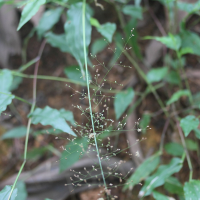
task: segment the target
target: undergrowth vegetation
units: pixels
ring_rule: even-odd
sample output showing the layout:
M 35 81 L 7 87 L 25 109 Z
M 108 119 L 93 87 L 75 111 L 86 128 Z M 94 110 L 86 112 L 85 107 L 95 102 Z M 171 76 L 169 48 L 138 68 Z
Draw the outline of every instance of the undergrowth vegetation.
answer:
M 8 131 L 1 136 L 1 140 L 20 138 L 25 138 L 23 161 L 12 185 L 6 185 L 0 192 L 0 199 L 7 200 L 27 200 L 26 178 L 19 179 L 26 162 L 49 151 L 58 157 L 54 164 L 58 163 L 59 173 L 65 177 L 64 187 L 72 193 L 95 188 L 100 188 L 97 200 L 120 199 L 119 192 L 115 194 L 115 188 L 122 193 L 128 190 L 126 198 L 133 199 L 131 195 L 138 184 L 139 188 L 138 199 L 144 199 L 150 196 L 157 200 L 175 199 L 186 200 L 196 200 L 200 198 L 199 161 L 199 144 L 200 134 L 199 125 L 200 93 L 189 79 L 187 68 L 188 56 L 192 56 L 199 67 L 199 59 L 200 39 L 194 28 L 199 24 L 200 1 L 193 4 L 172 0 L 160 0 L 155 4 L 165 9 L 168 24 L 164 28 L 160 21 L 152 11 L 151 4 L 139 0 L 131 1 L 126 0 L 106 1 L 102 4 L 97 1 L 45 0 L 16 1 L 0 1 L 1 10 L 7 4 L 18 7 L 23 7 L 19 24 L 17 30 L 19 31 L 38 11 L 40 7 L 46 5 L 46 9 L 43 13 L 37 26 L 33 28 L 25 39 L 22 57 L 23 65 L 16 70 L 6 69 L 0 69 L 0 115 L 11 115 L 6 113 L 14 110 L 13 100 L 20 101 L 30 106 L 30 111 L 27 117 L 27 126 L 20 125 Z M 74 113 L 70 111 L 63 108 L 56 109 L 47 105 L 43 108 L 37 107 L 37 79 L 63 82 L 70 93 L 68 97 L 73 100 L 78 99 L 80 104 L 73 103 L 71 106 Z M 69 54 L 75 58 L 77 65 L 65 67 L 63 73 L 66 77 L 39 75 L 38 71 L 41 58 L 47 43 L 65 53 Z M 164 119 L 159 145 L 147 152 L 141 151 L 144 142 L 148 140 L 147 133 L 151 130 L 150 125 L 159 118 Z M 59 152 L 52 144 L 27 152 L 30 134 L 34 138 L 45 134 L 54 136 L 55 143 L 63 142 Z M 143 16 L 148 16 L 147 11 L 149 12 L 159 30 L 159 34 L 143 37 L 138 34 L 137 27 Z M 101 25 L 94 15 L 94 9 L 104 10 L 104 4 L 110 4 L 118 19 L 120 28 L 115 23 L 107 22 Z M 33 92 L 32 101 L 16 96 L 15 91 L 23 81 L 23 78 L 33 79 Z M 26 53 L 27 43 L 34 34 L 42 41 L 37 57 L 27 63 Z M 152 45 L 159 44 L 151 49 L 159 57 L 153 61 L 147 60 L 149 51 L 140 49 L 142 41 L 146 46 L 150 40 Z M 98 58 L 98 54 L 103 51 L 112 52 L 112 57 L 106 62 Z M 63 34 L 56 34 L 55 26 L 61 19 L 64 21 Z M 153 98 L 153 102 L 158 109 L 153 111 L 153 105 L 149 107 L 144 105 L 148 97 Z M 131 116 L 139 108 L 143 110 L 139 119 L 132 120 Z M 92 30 L 102 36 L 91 43 Z M 34 75 L 25 74 L 26 70 L 34 64 Z M 120 73 L 127 72 L 126 77 L 115 79 L 116 71 Z M 180 10 L 185 12 L 184 18 L 177 19 Z M 39 130 L 33 126 L 39 123 L 46 127 Z M 80 119 L 73 119 L 75 113 Z M 139 78 L 131 75 L 136 73 Z M 192 24 L 188 25 L 192 17 Z M 179 175 L 185 173 L 184 178 Z M 46 199 L 53 198 L 48 195 Z M 137 79 L 136 84 L 132 79 Z M 139 84 L 143 87 L 135 87 Z

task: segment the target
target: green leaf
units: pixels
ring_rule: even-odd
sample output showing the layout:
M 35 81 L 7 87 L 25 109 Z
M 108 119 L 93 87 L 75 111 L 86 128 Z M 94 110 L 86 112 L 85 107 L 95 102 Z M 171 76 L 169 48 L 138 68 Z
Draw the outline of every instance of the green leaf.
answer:
M 72 80 L 84 83 L 87 81 L 85 80 L 83 80 L 83 76 L 82 76 L 80 67 L 78 66 L 72 65 L 74 66 L 65 67 L 64 72 L 67 77 Z M 89 80 L 92 80 L 90 73 L 88 71 L 89 75 Z M 84 72 L 85 74 L 85 69 Z
M 11 74 L 10 70 L 4 69 L 0 72 L 0 91 L 2 92 L 6 92 L 10 91 L 10 88 L 12 84 L 13 78 L 12 74 Z
M 190 182 L 186 182 L 184 186 L 184 190 L 185 200 L 197 200 L 197 199 L 199 200 L 200 198 L 200 181 L 198 180 L 191 180 Z
M 3 134 L 1 138 L 2 140 L 4 139 L 19 138 L 24 137 L 26 134 L 27 128 L 24 126 L 21 126 L 14 128 L 10 130 Z
M 155 40 L 160 42 L 165 45 L 169 48 L 175 50 L 179 50 L 179 49 L 181 46 L 181 39 L 179 35 L 173 35 L 169 33 L 169 36 L 159 37 L 154 37 L 148 36 L 143 38 L 146 39 L 155 39 Z
M 68 144 L 67 145 L 63 151 L 61 156 L 60 163 L 60 172 L 64 171 L 65 170 L 71 166 L 81 158 L 84 154 L 86 150 L 88 145 L 87 138 L 85 137 L 81 138 L 77 138 L 73 140 Z
M 45 12 L 44 13 L 41 18 L 37 27 L 37 33 L 40 39 L 44 34 L 44 33 L 52 28 L 58 21 L 63 10 L 62 8 L 55 8 L 57 9 L 52 9 L 48 10 Z
M 191 14 L 192 13 L 196 12 L 200 10 L 200 2 L 198 1 L 195 3 L 191 3 L 181 2 L 177 2 L 177 6 L 179 9 Z
M 184 118 L 182 120 L 181 118 L 180 125 L 183 130 L 185 137 L 187 137 L 191 131 L 197 128 L 199 124 L 199 120 L 194 116 L 193 115 L 189 115 Z
M 153 191 L 153 196 L 155 199 L 156 200 L 170 200 L 171 199 L 172 200 L 176 200 L 172 198 L 172 199 L 171 198 L 160 193 L 156 191 Z
M 113 35 L 116 30 L 116 25 L 117 24 L 108 22 L 104 24 L 103 24 L 99 27 L 97 29 L 98 32 L 102 34 L 101 35 L 105 37 L 108 41 L 109 42 L 110 42 L 111 44 Z
M 187 149 L 191 150 L 192 151 L 197 151 L 198 149 L 198 143 L 191 139 L 187 139 L 189 138 L 185 139 Z
M 12 83 L 9 90 L 12 91 L 18 88 L 18 86 L 22 83 L 23 79 L 22 77 L 14 76 Z
M 146 133 L 147 126 L 149 125 L 151 118 L 150 114 L 146 113 L 145 112 L 142 116 L 142 119 L 140 121 L 140 127 L 142 130 L 143 135 L 145 133 Z
M 61 117 L 66 118 L 64 119 L 68 121 L 73 125 L 75 125 L 74 117 L 72 112 L 68 110 L 66 110 L 63 108 L 59 110 Z
M 6 110 L 7 106 L 8 105 L 12 103 L 12 99 L 13 99 L 16 97 L 9 92 L 5 93 L 1 93 L 1 90 L 0 93 L 0 116 L 2 112 Z
M 164 187 L 167 191 L 173 194 L 177 194 L 182 196 L 183 194 L 183 187 L 182 185 L 177 178 L 173 177 L 168 177 L 165 182 Z
M 8 185 L 6 185 L 3 190 L 0 191 L 0 199 L 3 200 L 8 200 L 9 195 L 11 191 L 12 187 Z M 10 199 L 11 200 L 15 200 L 17 195 L 17 191 L 16 187 L 13 191 L 12 195 Z
M 114 103 L 114 107 L 116 116 L 117 121 L 118 120 L 127 108 L 132 101 L 134 97 L 134 90 L 131 88 L 129 88 L 125 91 L 119 92 L 119 93 L 115 95 Z
M 74 136 L 76 136 L 76 134 L 74 133 L 66 122 L 64 116 L 63 118 L 61 114 L 57 109 L 53 109 L 48 106 L 47 105 L 44 109 L 38 108 L 36 108 L 34 112 L 33 112 L 28 116 L 32 118 L 32 123 L 35 124 L 41 123 L 43 125 L 50 125 L 54 127 L 56 129 L 62 130 L 62 131 L 70 134 Z
M 101 26 L 97 19 L 91 17 L 90 20 L 91 25 L 97 27 L 95 28 L 99 28 Z
M 193 101 L 194 105 L 198 107 L 199 109 L 200 107 L 200 92 L 199 92 L 193 95 Z
M 182 156 L 184 152 L 184 149 L 182 145 L 178 143 L 172 142 L 168 143 L 167 143 L 164 147 L 167 153 L 174 156 Z
M 148 81 L 152 83 L 153 82 L 157 82 L 162 80 L 166 75 L 168 71 L 168 68 L 166 67 L 162 67 L 160 68 L 152 69 L 147 73 L 147 77 Z
M 183 96 L 188 96 L 189 98 L 191 94 L 189 90 L 180 90 L 176 92 L 172 95 L 172 97 L 167 101 L 167 105 L 171 105 L 170 104 L 175 102 L 179 100 L 179 98 Z
M 67 21 L 64 26 L 65 30 L 67 46 L 68 46 L 70 52 L 75 58 L 79 65 L 81 69 L 81 72 L 84 78 L 82 79 L 85 79 L 85 74 L 83 68 L 84 64 L 84 60 L 83 41 L 83 37 L 82 18 L 82 2 L 78 3 L 76 3 L 71 5 L 69 10 L 67 12 Z M 91 9 L 87 4 L 86 6 L 85 25 L 85 31 L 86 47 L 88 47 L 90 43 L 91 39 L 91 32 L 92 28 L 90 23 L 91 13 Z
M 142 19 L 142 7 L 139 6 L 127 5 L 122 8 L 122 12 L 127 15 L 129 15 L 133 17 L 138 19 Z
M 46 0 L 29 0 L 23 9 L 23 12 L 22 10 L 20 21 L 18 26 L 17 31 L 27 22 L 36 14 L 40 7 L 42 5 L 46 3 Z
M 41 147 L 37 148 L 34 148 L 27 152 L 27 159 L 34 161 L 35 161 L 40 158 L 40 157 L 44 155 L 44 154 L 48 149 L 45 147 Z
M 66 38 L 65 34 L 62 34 L 58 35 L 51 32 L 47 32 L 49 33 L 45 34 L 45 37 L 48 43 L 52 45 L 51 46 L 58 48 L 63 52 L 70 52 L 66 42 Z
M 200 46 L 200 37 L 195 33 L 189 31 L 183 30 L 185 31 L 182 31 L 180 35 L 182 40 L 182 44 L 181 47 L 184 48 L 188 48 L 192 49 L 193 53 L 194 54 L 200 56 L 200 50 L 199 52 Z
M 177 172 L 179 172 L 182 167 L 182 160 L 178 158 L 173 158 L 169 164 L 167 165 L 163 165 L 159 166 L 158 170 L 151 176 L 147 178 L 144 185 L 140 191 L 139 194 L 140 198 L 141 196 L 145 196 L 150 195 L 154 188 L 155 188 L 164 184 L 166 179 L 172 175 L 173 174 Z
M 108 44 L 105 42 L 103 38 L 99 39 L 98 39 L 93 42 L 91 48 L 91 52 L 94 56 L 95 55 L 105 49 L 105 48 Z
M 200 138 L 200 131 L 197 127 L 195 130 L 194 128 L 195 135 L 199 140 Z
M 17 200 L 26 200 L 28 195 L 27 192 L 25 183 L 22 181 L 18 181 L 16 185 L 17 190 L 17 194 L 18 193 L 16 198 L 14 199 Z
M 181 83 L 181 79 L 179 73 L 175 72 L 177 71 L 171 70 L 168 74 L 167 73 L 165 77 L 164 77 L 167 82 L 171 84 L 178 85 Z
M 191 55 L 193 52 L 193 50 L 189 47 L 184 47 L 186 48 L 180 48 L 182 49 L 178 52 L 181 58 L 182 54 L 183 55 L 190 53 Z
M 157 152 L 157 153 L 145 160 L 136 170 L 132 175 L 126 182 L 130 184 L 126 184 L 123 188 L 123 190 L 129 189 L 128 188 L 132 190 L 134 186 L 145 179 L 155 170 L 159 163 L 159 160 L 160 152 Z

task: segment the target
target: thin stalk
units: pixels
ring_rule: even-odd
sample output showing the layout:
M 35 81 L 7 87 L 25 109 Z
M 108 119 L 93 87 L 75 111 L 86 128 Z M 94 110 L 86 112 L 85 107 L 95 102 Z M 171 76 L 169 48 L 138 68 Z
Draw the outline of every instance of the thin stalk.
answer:
M 84 56 L 86 72 L 86 78 L 88 94 L 89 104 L 90 114 L 92 125 L 92 127 L 94 135 L 94 139 L 97 152 L 97 155 L 99 162 L 100 167 L 103 180 L 105 189 L 105 191 L 107 191 L 107 187 L 105 179 L 103 170 L 100 157 L 99 152 L 96 136 L 96 134 L 94 126 L 92 110 L 91 103 L 90 93 L 89 82 L 88 68 L 87 63 L 86 47 L 85 34 L 85 14 L 86 4 L 86 0 L 83 0 L 82 15 L 83 32 L 83 44 Z
M 21 166 L 14 183 L 12 186 L 11 191 L 9 195 L 8 200 L 10 200 L 11 197 L 14 189 L 18 180 L 19 177 L 23 169 L 26 162 L 27 154 L 28 141 L 30 130 L 31 120 L 33 119 L 29 118 L 27 128 L 26 136 L 25 140 L 24 153 L 24 160 Z M 35 107 L 36 101 L 36 88 L 37 80 L 37 76 L 39 65 L 39 60 L 38 60 L 35 66 L 34 75 L 35 78 L 33 80 L 33 103 L 31 108 L 31 112 L 33 112 Z M 43 41 L 43 42 L 40 48 L 39 52 L 38 57 L 41 58 L 42 53 L 46 43 L 46 41 Z

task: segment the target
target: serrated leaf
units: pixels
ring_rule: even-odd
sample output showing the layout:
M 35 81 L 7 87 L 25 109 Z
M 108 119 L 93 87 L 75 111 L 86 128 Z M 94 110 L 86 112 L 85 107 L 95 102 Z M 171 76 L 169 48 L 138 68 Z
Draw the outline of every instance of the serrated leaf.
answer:
M 177 73 L 177 72 L 173 70 L 171 71 L 167 74 L 166 73 L 165 79 L 167 82 L 175 85 L 179 85 L 181 83 L 181 79 L 179 73 Z
M 125 91 L 123 91 L 115 95 L 114 103 L 114 107 L 116 116 L 117 121 L 118 120 L 127 108 L 132 101 L 134 97 L 134 90 L 131 88 L 129 88 Z
M 84 60 L 83 41 L 83 37 L 82 18 L 82 2 L 78 3 L 76 3 L 71 5 L 69 10 L 67 12 L 67 21 L 64 26 L 65 30 L 67 46 L 68 46 L 70 52 L 75 58 L 79 65 L 81 69 L 81 72 L 84 78 L 82 79 L 85 79 L 85 74 L 83 68 L 84 64 Z M 86 6 L 85 25 L 85 35 L 86 49 L 89 45 L 91 40 L 91 30 L 92 30 L 90 22 L 91 14 L 91 9 L 87 4 Z
M 162 80 L 166 75 L 168 71 L 168 68 L 166 67 L 160 67 L 162 68 L 151 69 L 147 74 L 147 78 L 149 82 L 157 82 Z
M 43 125 L 50 125 L 54 127 L 56 129 L 62 130 L 62 131 L 70 134 L 74 136 L 76 136 L 76 134 L 74 133 L 66 122 L 64 117 L 62 117 L 60 112 L 56 109 L 53 109 L 48 106 L 47 105 L 44 109 L 36 108 L 34 112 L 33 112 L 28 116 L 32 118 L 32 123 L 35 124 L 41 123 Z
M 190 182 L 186 182 L 184 186 L 184 190 L 185 200 L 199 200 L 200 198 L 200 181 L 198 180 L 191 180 Z
M 154 37 L 148 36 L 143 38 L 146 39 L 155 39 L 155 40 L 160 42 L 165 45 L 169 48 L 175 50 L 179 50 L 179 49 L 181 46 L 181 39 L 179 35 L 175 35 L 169 34 L 169 36 L 159 37 Z
M 91 52 L 94 56 L 95 55 L 100 52 L 104 49 L 106 49 L 104 48 L 108 45 L 107 44 L 104 40 L 103 38 L 99 39 L 98 39 L 93 42 L 91 48 Z
M 163 165 L 159 166 L 158 170 L 151 176 L 146 179 L 145 183 L 139 193 L 139 196 L 145 196 L 150 195 L 154 188 L 155 188 L 164 184 L 166 179 L 172 175 L 173 174 L 177 172 L 179 172 L 182 167 L 182 160 L 178 158 L 173 158 L 169 164 L 167 165 Z
M 180 90 L 176 92 L 172 95 L 172 97 L 167 101 L 167 105 L 171 105 L 170 104 L 175 102 L 179 100 L 179 98 L 183 96 L 188 96 L 189 98 L 191 94 L 189 90 Z
M 81 138 L 77 138 L 66 145 L 65 150 L 63 150 L 60 161 L 60 172 L 61 172 L 65 170 L 71 166 L 81 158 L 85 153 L 86 149 L 88 145 L 87 138 L 85 137 Z
M 69 79 L 84 83 L 86 83 L 86 80 L 83 80 L 83 76 L 81 72 L 81 70 L 79 66 L 74 65 L 72 66 L 65 67 L 64 72 L 65 74 Z M 90 80 L 92 80 L 90 73 L 88 71 L 89 79 Z M 85 74 L 85 70 L 83 70 L 84 72 Z
M 103 24 L 99 27 L 97 29 L 98 32 L 102 34 L 101 35 L 105 37 L 108 41 L 109 42 L 110 42 L 111 44 L 113 35 L 116 30 L 116 25 L 117 24 L 108 22 L 104 24 Z
M 12 187 L 8 185 L 7 185 L 3 188 L 4 189 L 0 191 L 0 199 L 3 200 L 8 200 L 8 198 L 10 194 Z M 15 200 L 17 195 L 17 191 L 16 187 L 13 191 L 12 195 L 10 199 L 11 200 Z
M 18 193 L 16 198 L 14 199 L 17 200 L 26 200 L 28 195 L 27 192 L 25 183 L 22 181 L 17 181 L 16 187 L 17 191 L 17 193 Z
M 2 140 L 4 139 L 19 138 L 24 137 L 26 134 L 27 128 L 24 126 L 21 126 L 14 128 L 10 130 L 3 134 L 1 138 Z
M 164 187 L 167 191 L 173 194 L 183 195 L 183 187 L 182 185 L 177 178 L 173 177 L 168 177 L 170 178 L 167 178 L 165 182 Z
M 158 152 L 144 161 L 136 170 L 132 175 L 126 182 L 130 184 L 126 184 L 123 188 L 123 190 L 129 189 L 128 188 L 132 190 L 133 187 L 141 181 L 142 181 L 146 178 L 155 170 L 159 163 L 159 160 L 160 152 Z
M 178 143 L 172 142 L 168 143 L 164 146 L 166 152 L 171 155 L 176 156 L 182 156 L 184 152 L 184 149 L 182 145 Z
M 52 45 L 51 46 L 58 48 L 63 52 L 70 52 L 66 42 L 66 38 L 65 34 L 62 34 L 58 35 L 51 32 L 47 32 L 49 33 L 45 34 L 45 37 L 48 43 Z
M 40 7 L 42 5 L 46 3 L 46 0 L 29 0 L 23 9 L 21 15 L 20 21 L 18 26 L 17 31 L 27 22 L 36 14 Z
M 7 106 L 12 103 L 12 99 L 13 99 L 16 97 L 9 92 L 5 93 L 1 93 L 1 90 L 0 92 L 0 116 L 2 112 L 6 110 Z
M 59 20 L 61 14 L 63 10 L 62 8 L 57 8 L 55 9 L 50 9 L 44 12 L 44 14 L 42 16 L 36 29 L 37 29 L 37 33 L 40 39 L 44 34 L 44 33 L 52 28 Z
M 59 111 L 61 115 L 61 117 L 66 118 L 64 119 L 68 121 L 73 125 L 75 125 L 74 116 L 72 112 L 68 110 L 66 110 L 63 108 L 59 110 Z
M 199 150 L 198 149 L 198 143 L 195 141 L 191 139 L 187 139 L 189 138 L 185 139 L 186 146 L 188 150 L 195 151 Z
M 193 53 L 193 54 L 198 55 L 200 55 L 200 50 L 199 52 L 200 46 L 200 38 L 197 34 L 190 31 L 188 31 L 184 30 L 183 32 L 182 30 L 180 35 L 182 40 L 182 48 L 188 48 L 192 49 Z
M 176 200 L 174 198 L 166 196 L 156 191 L 153 191 L 153 196 L 155 199 L 156 200 Z
M 133 17 L 138 19 L 142 19 L 142 7 L 139 6 L 127 5 L 123 7 L 122 12 L 127 15 L 129 15 Z
M 182 120 L 181 118 L 180 125 L 183 130 L 185 137 L 187 137 L 191 131 L 197 128 L 199 124 L 199 120 L 194 116 L 193 115 L 189 115 L 184 118 Z

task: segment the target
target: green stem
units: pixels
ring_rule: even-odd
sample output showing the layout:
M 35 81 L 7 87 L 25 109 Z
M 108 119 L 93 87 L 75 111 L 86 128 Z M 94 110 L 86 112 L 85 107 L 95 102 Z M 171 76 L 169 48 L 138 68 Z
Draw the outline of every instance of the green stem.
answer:
M 86 72 L 86 78 L 88 94 L 89 104 L 90 114 L 92 125 L 92 127 L 94 135 L 94 139 L 97 152 L 97 155 L 99 162 L 100 167 L 103 180 L 105 189 L 105 191 L 107 191 L 107 187 L 105 179 L 103 170 L 100 157 L 98 146 L 97 142 L 95 129 L 94 126 L 92 110 L 91 103 L 90 93 L 89 82 L 89 78 L 87 62 L 86 48 L 85 33 L 85 14 L 86 4 L 86 0 L 83 0 L 82 15 L 83 31 L 83 44 L 84 56 Z

